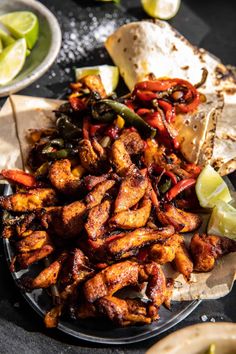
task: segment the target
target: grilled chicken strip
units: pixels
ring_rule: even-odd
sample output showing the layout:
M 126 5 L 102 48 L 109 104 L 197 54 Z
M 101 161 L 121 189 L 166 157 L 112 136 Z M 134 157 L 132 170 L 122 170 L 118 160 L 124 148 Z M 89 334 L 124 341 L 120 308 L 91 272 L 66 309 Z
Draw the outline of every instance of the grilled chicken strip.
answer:
M 43 248 L 37 249 L 35 250 L 30 252 L 22 253 L 17 256 L 17 261 L 19 264 L 21 269 L 27 268 L 27 267 L 36 262 L 46 257 L 51 254 L 54 250 L 54 247 L 50 244 L 46 244 L 41 247 Z
M 137 254 L 139 249 L 147 245 L 159 242 L 163 242 L 172 235 L 174 234 L 174 230 L 173 226 L 169 226 L 158 230 L 156 230 L 145 228 L 141 228 L 125 234 L 124 236 L 109 242 L 107 246 L 108 251 L 110 255 L 116 259 L 126 258 L 133 255 Z
M 150 199 L 148 197 L 144 197 L 140 208 L 135 210 L 129 210 L 120 212 L 116 214 L 109 220 L 109 224 L 111 228 L 116 228 L 116 227 L 124 229 L 132 229 L 139 228 L 145 226 L 147 222 L 150 215 L 151 209 L 152 204 Z
M 109 215 L 111 207 L 111 201 L 107 200 L 89 210 L 88 217 L 85 227 L 89 238 L 89 242 L 90 240 L 94 246 L 99 247 L 99 245 L 103 244 L 103 241 L 98 239 L 103 235 L 104 231 L 104 226 L 108 219 L 109 219 Z
M 148 252 L 150 258 L 159 264 L 165 264 L 174 260 L 176 253 L 176 251 L 179 245 L 183 240 L 182 236 L 178 235 L 179 234 L 174 234 L 169 238 L 162 244 L 155 244 L 151 246 Z
M 119 139 L 120 140 L 122 141 L 124 145 L 126 150 L 127 150 L 128 154 L 133 155 L 139 154 L 143 152 L 144 146 L 144 142 L 141 137 L 137 131 L 130 131 L 130 129 L 124 129 Z
M 99 312 L 103 314 L 116 324 L 120 326 L 125 326 L 137 324 L 137 323 L 142 324 L 147 324 L 151 323 L 151 318 L 147 316 L 147 311 L 144 303 L 141 302 L 141 300 L 131 299 L 121 299 L 117 297 L 111 296 L 104 296 L 98 300 L 96 304 Z
M 72 238 L 78 236 L 82 229 L 84 224 L 83 217 L 86 211 L 86 207 L 81 201 L 77 201 L 62 207 L 56 207 L 46 211 L 42 218 L 42 225 L 52 233 L 54 233 L 59 236 L 63 238 Z
M 148 181 L 147 177 L 142 175 L 138 169 L 134 170 L 136 171 L 132 171 L 132 174 L 126 176 L 121 184 L 115 203 L 115 213 L 116 213 L 127 210 L 134 206 L 144 195 L 146 191 L 148 185 Z
M 164 206 L 164 210 L 160 210 L 160 208 L 157 212 L 157 216 L 162 225 L 172 225 L 174 226 L 176 231 L 181 232 L 190 232 L 195 230 L 199 228 L 202 222 L 200 216 L 196 214 L 189 212 L 184 211 L 175 207 L 175 206 L 171 204 L 167 204 Z
M 74 176 L 71 171 L 71 164 L 70 160 L 66 159 L 61 159 L 63 160 L 58 160 L 52 163 L 49 170 L 49 179 L 51 183 L 58 191 L 68 195 L 71 195 L 77 192 L 80 185 L 80 179 Z
M 96 206 L 96 205 L 100 204 L 102 200 L 105 196 L 107 191 L 111 189 L 115 184 L 115 181 L 113 180 L 106 180 L 96 185 L 92 190 L 86 197 L 85 200 L 87 204 L 87 208 L 89 209 Z
M 124 177 L 127 173 L 132 164 L 132 162 L 130 156 L 125 147 L 124 143 L 119 139 L 118 139 L 113 143 L 111 153 L 112 161 L 115 166 L 116 171 L 119 176 L 123 176 Z
M 25 237 L 21 240 L 16 243 L 16 247 L 19 252 L 22 253 L 29 252 L 42 248 L 42 246 L 50 242 L 48 234 L 44 231 L 35 231 L 30 234 L 30 235 Z
M 186 279 L 188 281 L 190 280 L 191 274 L 193 271 L 193 263 L 187 250 L 185 245 L 184 240 L 182 240 L 176 250 L 174 262 L 175 266 L 177 269 Z
M 31 289 L 46 288 L 56 283 L 63 264 L 68 256 L 67 252 L 63 252 L 58 258 L 58 259 L 53 262 L 36 276 L 36 277 L 29 282 L 28 280 L 28 284 L 29 284 Z
M 84 140 L 80 141 L 79 150 L 79 155 L 81 163 L 81 164 L 85 169 L 91 173 L 96 173 L 98 170 L 100 166 L 101 162 L 101 158 L 98 156 L 93 147 L 90 140 L 86 139 L 82 139 Z
M 124 261 L 126 262 L 117 263 L 110 266 L 106 268 L 97 274 L 86 282 L 83 287 L 85 297 L 88 302 L 92 303 L 98 299 L 107 295 L 113 295 L 117 291 L 122 288 L 129 285 L 138 283 L 139 267 L 138 263 L 129 261 Z
M 57 327 L 59 319 L 62 313 L 63 309 L 67 302 L 73 295 L 77 290 L 79 284 L 85 280 L 89 276 L 93 273 L 93 269 L 91 269 L 88 259 L 83 253 L 80 249 L 74 249 L 71 254 L 67 260 L 67 264 L 64 271 L 64 277 L 62 273 L 62 283 L 66 285 L 64 289 L 60 294 L 60 304 L 55 306 L 49 311 L 45 314 L 44 322 L 47 328 L 52 328 Z
M 194 262 L 194 270 L 202 272 L 206 272 L 211 271 L 214 267 L 216 260 L 225 254 L 231 253 L 236 251 L 236 242 L 235 240 L 224 237 L 202 234 L 203 235 L 195 234 L 191 240 L 190 246 L 191 254 L 193 258 Z
M 28 212 L 45 207 L 57 204 L 57 200 L 56 193 L 53 189 L 49 188 L 36 188 L 24 193 L 22 192 L 18 193 L 8 196 L 0 196 L 0 206 L 4 209 L 9 211 L 18 212 Z

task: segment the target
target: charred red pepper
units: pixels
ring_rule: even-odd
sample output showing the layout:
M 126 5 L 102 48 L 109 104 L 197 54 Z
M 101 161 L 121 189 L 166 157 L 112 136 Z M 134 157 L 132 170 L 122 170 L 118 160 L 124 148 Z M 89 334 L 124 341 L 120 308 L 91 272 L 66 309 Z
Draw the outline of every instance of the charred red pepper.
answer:
M 189 179 L 185 179 L 180 181 L 166 193 L 166 198 L 169 202 L 170 201 L 173 199 L 180 193 L 186 189 L 191 187 L 192 186 L 196 184 L 196 179 L 190 178 Z
M 19 170 L 18 170 L 5 169 L 1 171 L 1 175 L 6 179 L 12 183 L 20 184 L 26 187 L 36 187 L 38 183 L 35 177 L 32 175 L 23 171 Z
M 167 122 L 170 123 L 174 120 L 175 116 L 175 110 L 174 106 L 170 103 L 163 100 L 159 100 L 158 103 L 159 106 L 164 110 L 166 119 Z
M 176 185 L 178 182 L 176 175 L 171 171 L 168 171 L 168 170 L 164 172 L 165 175 L 169 177 L 173 185 Z
M 81 111 L 87 108 L 86 107 L 86 106 L 84 102 L 80 98 L 75 96 L 71 96 L 70 98 L 69 96 L 69 101 L 73 110 L 77 111 Z
M 157 97 L 156 93 L 154 93 L 150 91 L 145 91 L 137 90 L 135 94 L 138 99 L 142 101 L 150 101 L 157 98 Z

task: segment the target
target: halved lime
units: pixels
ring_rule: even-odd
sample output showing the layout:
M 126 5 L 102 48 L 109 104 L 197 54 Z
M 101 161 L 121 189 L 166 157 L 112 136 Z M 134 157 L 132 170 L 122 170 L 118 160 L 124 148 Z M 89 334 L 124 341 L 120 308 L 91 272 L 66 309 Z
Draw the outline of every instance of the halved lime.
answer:
M 10 81 L 19 73 L 23 66 L 25 62 L 26 56 L 26 51 L 27 47 L 26 42 L 24 38 L 23 38 L 16 41 L 12 44 L 3 50 L 1 54 L 0 55 L 0 85 L 4 85 L 8 83 Z
M 0 29 L 0 38 L 2 41 L 3 47 L 6 47 L 14 43 L 15 41 L 16 40 L 5 31 L 1 28 Z
M 195 188 L 198 199 L 201 206 L 207 208 L 213 208 L 216 204 L 219 199 L 227 203 L 232 199 L 228 188 L 225 182 L 221 176 L 208 164 L 202 171 L 198 177 L 197 182 Z
M 212 212 L 211 216 L 209 221 L 207 230 L 208 234 L 212 234 L 222 236 L 226 236 L 230 238 L 236 238 L 236 209 L 223 201 L 218 201 Z
M 25 38 L 27 43 L 27 48 L 32 49 L 38 39 L 39 25 L 37 16 L 33 13 L 28 11 L 16 11 L 18 12 L 13 12 L 0 16 L 0 22 L 4 24 L 7 29 L 11 32 L 14 37 L 19 38 Z
M 141 0 L 142 5 L 145 12 L 150 16 L 156 18 L 158 18 L 163 20 L 167 20 L 172 18 L 176 15 L 178 11 L 180 6 L 181 0 Z
M 99 66 L 94 66 L 88 67 L 76 68 L 75 71 L 76 80 L 78 81 L 82 78 L 88 75 L 100 75 L 102 83 L 103 83 L 107 95 L 111 94 L 116 88 L 118 84 L 119 78 L 119 71 L 117 67 L 115 66 L 105 65 L 101 65 Z

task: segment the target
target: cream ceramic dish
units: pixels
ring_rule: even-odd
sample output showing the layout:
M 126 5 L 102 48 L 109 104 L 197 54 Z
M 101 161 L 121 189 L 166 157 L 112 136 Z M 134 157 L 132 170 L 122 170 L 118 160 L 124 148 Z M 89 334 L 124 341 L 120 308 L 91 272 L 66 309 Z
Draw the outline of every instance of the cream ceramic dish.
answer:
M 37 42 L 31 53 L 27 58 L 24 67 L 14 80 L 13 80 L 8 84 L 0 87 L 0 96 L 2 97 L 17 92 L 33 83 L 45 73 L 54 62 L 59 52 L 61 45 L 61 32 L 60 27 L 56 18 L 44 5 L 37 1 L 33 0 L 0 0 L 0 15 L 10 12 L 17 11 L 30 11 L 36 14 L 39 20 L 39 37 Z
M 205 354 L 208 349 L 210 345 L 214 343 L 216 347 L 216 354 L 236 354 L 236 324 L 232 323 L 221 322 L 217 323 L 204 323 L 198 324 L 184 328 L 175 332 L 171 334 L 154 345 L 145 353 L 147 354 Z

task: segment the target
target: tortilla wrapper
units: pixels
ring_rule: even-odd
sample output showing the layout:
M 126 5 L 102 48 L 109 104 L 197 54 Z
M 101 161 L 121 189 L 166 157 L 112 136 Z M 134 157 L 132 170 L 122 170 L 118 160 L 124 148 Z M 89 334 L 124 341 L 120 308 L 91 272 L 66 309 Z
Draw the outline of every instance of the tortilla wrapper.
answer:
M 26 170 L 27 168 L 26 163 L 30 147 L 28 138 L 29 134 L 29 129 L 33 129 L 50 128 L 55 126 L 55 116 L 53 112 L 57 107 L 65 101 L 58 100 L 33 97 L 17 95 L 12 95 L 10 98 L 12 108 L 15 119 L 17 131 L 17 136 L 20 147 L 23 165 Z
M 9 97 L 0 111 L 0 124 L 1 128 L 0 133 L 0 170 L 5 169 L 17 168 L 21 169 L 23 167 L 19 141 L 17 137 L 16 130 L 16 125 L 11 103 Z
M 233 171 L 235 169 L 236 147 L 236 126 L 234 120 L 236 113 L 236 81 L 232 71 L 227 69 L 219 60 L 205 50 L 197 48 L 192 45 L 166 22 L 157 20 L 154 22 L 156 23 L 145 21 L 129 23 L 121 27 L 107 39 L 105 46 L 116 65 L 119 67 L 121 75 L 131 91 L 135 84 L 139 81 L 145 80 L 151 72 L 157 77 L 172 77 L 182 78 L 187 80 L 194 84 L 200 81 L 203 66 L 208 70 L 208 77 L 206 83 L 201 87 L 201 91 L 205 94 L 215 94 L 222 93 L 225 103 L 222 113 L 218 120 L 216 125 L 214 146 L 208 152 L 208 158 L 204 163 L 211 163 L 223 175 Z M 186 157 L 190 162 L 194 162 L 191 155 L 191 150 Z M 203 137 L 200 135 L 199 140 L 202 145 Z M 206 139 L 212 139 L 211 135 L 206 135 Z

